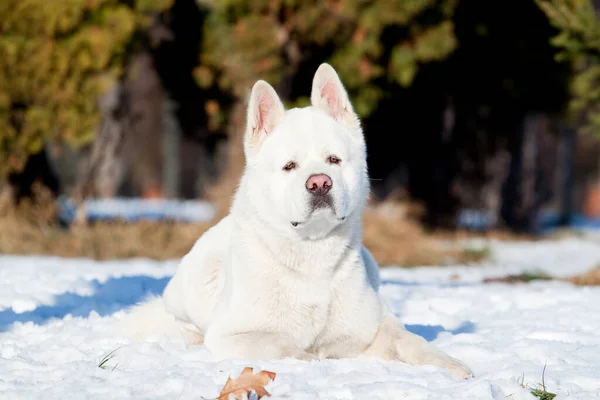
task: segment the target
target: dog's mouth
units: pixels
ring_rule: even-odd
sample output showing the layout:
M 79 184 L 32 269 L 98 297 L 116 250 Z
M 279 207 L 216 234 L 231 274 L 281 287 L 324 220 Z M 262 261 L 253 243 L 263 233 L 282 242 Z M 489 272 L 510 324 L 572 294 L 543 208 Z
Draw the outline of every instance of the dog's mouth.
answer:
M 303 221 L 292 221 L 290 222 L 293 227 L 298 227 L 311 221 L 312 217 L 314 216 L 315 212 L 321 211 L 330 210 L 339 222 L 343 222 L 346 218 L 346 216 L 338 217 L 334 205 L 333 199 L 328 193 L 327 195 L 317 196 L 313 196 L 310 200 L 310 211 L 307 219 Z M 324 213 L 318 213 L 320 214 L 314 218 L 323 218 L 328 214 Z
M 297 221 L 291 221 L 291 225 L 294 227 L 296 227 L 301 226 L 301 225 L 306 223 L 306 221 L 301 222 Z M 345 221 L 346 217 L 347 216 L 344 216 L 336 218 L 341 222 Z
M 332 197 L 328 194 L 320 196 L 313 196 L 311 199 L 310 203 L 311 211 L 311 215 L 315 211 L 321 209 L 328 208 L 333 209 L 333 201 Z

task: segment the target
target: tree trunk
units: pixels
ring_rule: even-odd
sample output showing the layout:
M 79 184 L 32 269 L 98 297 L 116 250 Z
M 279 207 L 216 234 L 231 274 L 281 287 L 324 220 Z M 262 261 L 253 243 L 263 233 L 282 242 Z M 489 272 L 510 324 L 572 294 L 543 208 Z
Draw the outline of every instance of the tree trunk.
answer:
M 180 158 L 181 134 L 178 121 L 173 114 L 173 105 L 171 101 L 165 101 L 163 104 L 164 108 L 163 115 L 163 123 L 164 127 L 162 147 L 163 147 L 162 155 L 163 169 L 162 178 L 165 195 L 170 198 L 175 198 L 180 196 Z
M 92 197 L 109 198 L 121 195 L 151 197 L 162 197 L 164 192 L 164 179 L 167 178 L 171 184 L 169 188 L 172 196 L 177 196 L 177 179 L 178 169 L 177 128 L 172 109 L 166 106 L 164 91 L 153 64 L 151 56 L 147 53 L 141 53 L 135 56 L 128 69 L 127 79 L 114 87 L 100 99 L 100 109 L 102 118 L 98 131 L 90 148 L 76 186 L 76 197 L 81 198 Z M 162 171 L 166 161 L 168 165 L 167 171 Z
M 100 100 L 100 110 L 103 115 L 96 135 L 90 149 L 89 156 L 84 160 L 75 190 L 75 197 L 81 200 L 88 197 L 111 197 L 115 196 L 125 174 L 124 147 L 125 138 L 129 132 L 130 126 L 127 94 L 122 85 L 118 84 L 109 90 Z

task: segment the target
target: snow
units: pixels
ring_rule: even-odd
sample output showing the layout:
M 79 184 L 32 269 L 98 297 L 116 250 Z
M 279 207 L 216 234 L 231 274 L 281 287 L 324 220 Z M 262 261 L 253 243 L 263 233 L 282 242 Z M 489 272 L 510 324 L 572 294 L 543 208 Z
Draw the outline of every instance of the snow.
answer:
M 196 200 L 154 199 L 126 198 L 109 198 L 105 199 L 86 199 L 82 205 L 85 209 L 86 217 L 89 221 L 104 220 L 119 220 L 134 221 L 142 219 L 149 220 L 170 220 L 192 222 L 206 222 L 211 220 L 216 214 L 215 206 L 208 201 Z M 61 197 L 58 201 L 59 219 L 67 224 L 72 222 L 77 212 L 77 206 L 73 201 L 67 198 Z
M 588 235 L 581 238 L 566 238 L 559 241 L 553 240 L 530 242 L 524 241 L 512 242 L 478 239 L 472 239 L 464 243 L 463 247 L 478 250 L 486 248 L 490 249 L 492 255 L 478 266 L 459 266 L 450 268 L 446 266 L 428 266 L 413 268 L 406 268 L 386 269 L 385 278 L 390 279 L 397 279 L 418 282 L 446 282 L 450 280 L 456 280 L 466 282 L 478 282 L 485 278 L 502 277 L 511 274 L 519 274 L 523 272 L 544 273 L 559 278 L 568 277 L 586 272 L 600 264 L 600 235 L 596 237 Z
M 492 259 L 481 266 L 401 268 L 383 268 L 381 293 L 411 331 L 421 335 L 471 367 L 477 377 L 464 381 L 457 381 L 444 371 L 430 366 L 415 367 L 401 363 L 363 359 L 305 362 L 292 359 L 251 362 L 240 360 L 215 362 L 203 345 L 186 349 L 180 341 L 159 337 L 143 342 L 132 342 L 116 335 L 113 329 L 125 309 L 148 295 L 160 293 L 175 270 L 177 261 L 161 262 L 139 259 L 105 262 L 47 257 L 0 256 L 0 399 L 86 399 L 90 398 L 115 399 L 215 399 L 228 376 L 237 376 L 245 365 L 278 373 L 275 381 L 267 386 L 273 398 L 312 399 L 534 399 L 520 383 L 534 387 L 541 382 L 543 368 L 546 363 L 545 383 L 549 391 L 557 393 L 556 399 L 600 399 L 600 287 L 576 287 L 561 281 L 538 281 L 528 284 L 481 284 L 482 278 L 540 269 L 557 276 L 567 276 L 587 270 L 600 262 L 600 243 L 590 239 L 572 238 L 563 240 L 526 243 L 489 242 L 468 244 L 490 246 Z M 106 370 L 97 366 L 103 356 L 116 349 L 115 356 L 106 363 Z

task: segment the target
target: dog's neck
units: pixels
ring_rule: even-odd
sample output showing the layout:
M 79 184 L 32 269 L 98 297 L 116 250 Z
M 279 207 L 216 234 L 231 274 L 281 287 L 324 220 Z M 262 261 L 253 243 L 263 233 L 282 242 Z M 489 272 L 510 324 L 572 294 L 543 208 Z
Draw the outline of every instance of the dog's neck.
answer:
M 259 246 L 269 253 L 275 261 L 291 269 L 308 272 L 313 266 L 317 266 L 321 269 L 333 270 L 345 254 L 353 251 L 360 252 L 361 244 L 361 221 L 362 209 L 355 210 L 341 223 L 324 236 L 313 239 L 284 234 L 271 224 L 263 219 L 248 202 L 234 202 L 231 211 L 234 223 L 234 234 L 247 235 Z

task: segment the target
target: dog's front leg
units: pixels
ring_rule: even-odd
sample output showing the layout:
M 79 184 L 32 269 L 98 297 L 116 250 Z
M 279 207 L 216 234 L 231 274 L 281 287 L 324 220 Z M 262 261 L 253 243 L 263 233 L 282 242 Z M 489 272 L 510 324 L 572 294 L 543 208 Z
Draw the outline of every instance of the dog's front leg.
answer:
M 312 360 L 317 359 L 317 357 L 303 350 L 293 343 L 290 337 L 280 333 L 254 331 L 228 335 L 218 335 L 210 333 L 206 336 L 205 343 L 209 350 L 219 359 L 241 358 L 242 359 L 257 360 L 280 359 L 288 357 L 292 357 L 303 360 Z
M 399 360 L 414 365 L 432 365 L 447 369 L 450 373 L 456 377 L 465 379 L 473 375 L 469 368 L 460 361 L 451 357 L 427 342 L 424 338 L 407 331 L 396 317 L 389 312 L 384 318 L 373 341 L 367 349 L 365 353 L 366 356 L 372 356 L 389 360 Z

